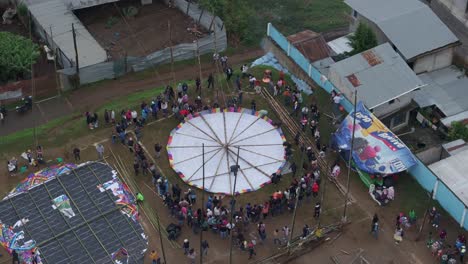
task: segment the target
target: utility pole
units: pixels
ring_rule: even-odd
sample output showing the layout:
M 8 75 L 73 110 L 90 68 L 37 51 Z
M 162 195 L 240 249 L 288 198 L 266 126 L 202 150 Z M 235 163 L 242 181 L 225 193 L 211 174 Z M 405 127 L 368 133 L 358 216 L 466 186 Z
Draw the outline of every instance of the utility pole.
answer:
M 202 145 L 202 201 L 201 199 L 202 207 L 201 211 L 202 209 L 201 219 L 200 224 L 201 222 L 200 239 L 200 250 L 199 252 L 200 256 L 200 264 L 203 264 L 203 249 L 202 245 L 203 241 L 203 229 L 204 217 L 205 207 L 204 209 L 205 203 L 205 159 L 204 142 Z
M 202 74 L 201 61 L 199 49 L 198 37 L 196 35 L 196 43 L 197 55 L 199 70 L 199 74 L 200 82 L 202 82 Z M 199 94 L 201 98 L 202 89 L 201 87 L 199 93 Z
M 353 119 L 352 136 L 351 140 L 349 157 L 348 162 L 347 182 L 346 187 L 345 201 L 342 220 L 342 224 L 347 222 L 347 214 L 348 200 L 350 189 L 350 182 L 351 164 L 353 156 L 353 152 L 355 136 L 356 115 L 357 103 L 357 90 L 355 90 L 354 93 L 354 102 Z
M 31 106 L 31 110 L 32 112 L 34 108 L 35 92 L 35 81 L 34 64 L 31 64 L 31 91 L 32 101 Z M 37 119 L 33 118 L 33 141 L 35 146 L 37 147 L 38 145 L 37 133 L 36 128 L 36 120 Z M 32 30 L 31 15 L 28 16 L 29 26 L 29 36 L 31 41 L 33 41 L 32 34 Z
M 237 165 L 231 166 L 230 170 L 233 172 L 234 176 L 234 182 L 231 199 L 231 210 L 230 215 L 231 213 L 230 222 L 230 247 L 229 260 L 229 264 L 233 264 L 232 260 L 233 242 L 233 233 L 232 229 L 233 225 L 233 218 L 235 207 L 236 199 L 235 201 L 235 196 L 236 192 L 235 192 L 237 180 L 237 175 L 239 168 L 238 161 L 239 163 L 239 154 L 240 148 L 238 145 L 237 149 L 237 153 L 236 164 Z M 226 155 L 228 155 L 229 149 L 226 149 Z
M 75 63 L 76 73 L 79 77 L 79 63 L 78 52 L 76 38 L 76 34 L 73 22 L 72 25 L 72 32 L 74 45 L 75 55 Z

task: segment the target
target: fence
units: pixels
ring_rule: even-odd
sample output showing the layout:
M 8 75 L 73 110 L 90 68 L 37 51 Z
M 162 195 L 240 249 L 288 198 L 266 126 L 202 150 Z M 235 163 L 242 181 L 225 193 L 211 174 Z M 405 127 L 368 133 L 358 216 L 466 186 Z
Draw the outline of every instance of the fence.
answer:
M 223 22 L 219 17 L 215 17 L 210 13 L 200 8 L 197 4 L 188 2 L 185 0 L 175 0 L 171 3 L 182 12 L 189 16 L 209 31 L 209 35 L 198 40 L 198 46 L 196 42 L 190 43 L 182 43 L 172 47 L 172 57 L 174 61 L 178 61 L 190 59 L 195 57 L 199 54 L 201 55 L 213 52 L 215 50 L 219 52 L 224 51 L 227 47 L 227 37 Z M 142 57 L 127 57 L 112 61 L 97 64 L 82 68 L 80 68 L 80 84 L 85 84 L 94 82 L 105 79 L 112 79 L 123 75 L 131 71 L 141 71 L 159 65 L 166 63 L 171 61 L 171 48 L 169 47 Z M 65 91 L 73 86 L 69 80 L 76 72 L 74 67 L 69 67 L 58 71 L 62 82 L 62 87 Z M 164 1 L 168 4 L 168 0 Z
M 447 212 L 458 222 L 459 222 L 461 227 L 468 229 L 468 217 L 465 217 L 468 210 L 466 206 L 441 180 L 427 167 L 416 157 L 417 164 L 409 169 L 408 171 L 425 190 L 433 193 L 432 198 L 438 201 Z M 306 58 L 270 23 L 267 24 L 267 36 L 273 40 L 314 82 L 323 89 L 329 93 L 333 90 L 337 90 L 333 84 L 313 66 L 311 62 Z M 341 102 L 341 104 L 346 111 L 349 112 L 353 110 L 353 104 L 345 98 Z

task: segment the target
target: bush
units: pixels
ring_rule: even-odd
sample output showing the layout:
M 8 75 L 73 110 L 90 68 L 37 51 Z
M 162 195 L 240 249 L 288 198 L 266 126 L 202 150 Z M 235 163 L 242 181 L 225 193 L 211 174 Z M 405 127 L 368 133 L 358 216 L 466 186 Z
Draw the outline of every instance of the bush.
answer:
M 449 139 L 452 140 L 463 139 L 463 140 L 468 142 L 468 127 L 464 124 L 461 122 L 453 122 L 449 130 Z
M 370 27 L 362 23 L 360 23 L 357 28 L 355 33 L 351 36 L 349 37 L 350 43 L 350 45 L 353 49 L 351 53 L 352 55 L 357 54 L 375 47 L 377 46 L 377 39 L 375 34 Z
M 15 80 L 24 76 L 26 73 L 30 73 L 31 67 L 37 60 L 40 54 L 38 46 L 29 39 L 23 37 L 9 32 L 0 32 L 0 82 L 6 82 L 10 80 Z
M 28 10 L 27 6 L 23 3 L 20 3 L 17 8 L 17 14 L 22 17 L 27 17 L 28 15 Z

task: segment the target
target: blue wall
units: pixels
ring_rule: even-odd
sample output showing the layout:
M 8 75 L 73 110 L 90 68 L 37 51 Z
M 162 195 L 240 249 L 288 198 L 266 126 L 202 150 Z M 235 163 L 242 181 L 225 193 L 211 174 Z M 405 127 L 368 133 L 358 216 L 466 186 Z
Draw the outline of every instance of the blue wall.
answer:
M 450 215 L 466 229 L 468 230 L 468 215 L 464 218 L 464 223 L 460 223 L 462 220 L 462 216 L 465 209 L 465 206 L 461 200 L 456 197 L 453 193 L 444 183 L 439 180 L 435 174 L 418 159 L 417 160 L 417 164 L 408 170 L 409 172 L 426 191 L 432 192 L 437 181 L 438 183 L 438 187 L 433 197 L 437 200 Z M 268 23 L 267 34 L 300 68 L 305 71 L 316 84 L 329 93 L 333 90 L 337 90 L 334 85 L 319 72 L 310 62 L 310 61 L 306 58 L 292 45 L 288 41 L 271 23 Z M 345 98 L 340 103 L 347 112 L 351 112 L 353 109 L 353 104 Z

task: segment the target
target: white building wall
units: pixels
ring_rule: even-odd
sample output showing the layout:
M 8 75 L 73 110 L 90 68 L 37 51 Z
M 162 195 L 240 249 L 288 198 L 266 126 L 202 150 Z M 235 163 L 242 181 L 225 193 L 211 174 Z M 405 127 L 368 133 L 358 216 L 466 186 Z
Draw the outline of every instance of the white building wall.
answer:
M 444 49 L 437 52 L 433 53 L 427 55 L 416 59 L 413 67 L 414 73 L 419 74 L 425 72 L 429 72 L 450 66 L 452 63 L 454 47 L 449 47 L 451 48 Z
M 373 110 L 373 114 L 377 117 L 383 117 L 390 114 L 397 112 L 400 109 L 410 104 L 412 99 L 413 95 L 412 93 L 408 93 L 394 100 L 393 103 L 385 103 L 371 110 Z M 372 106 L 367 106 L 370 107 Z

